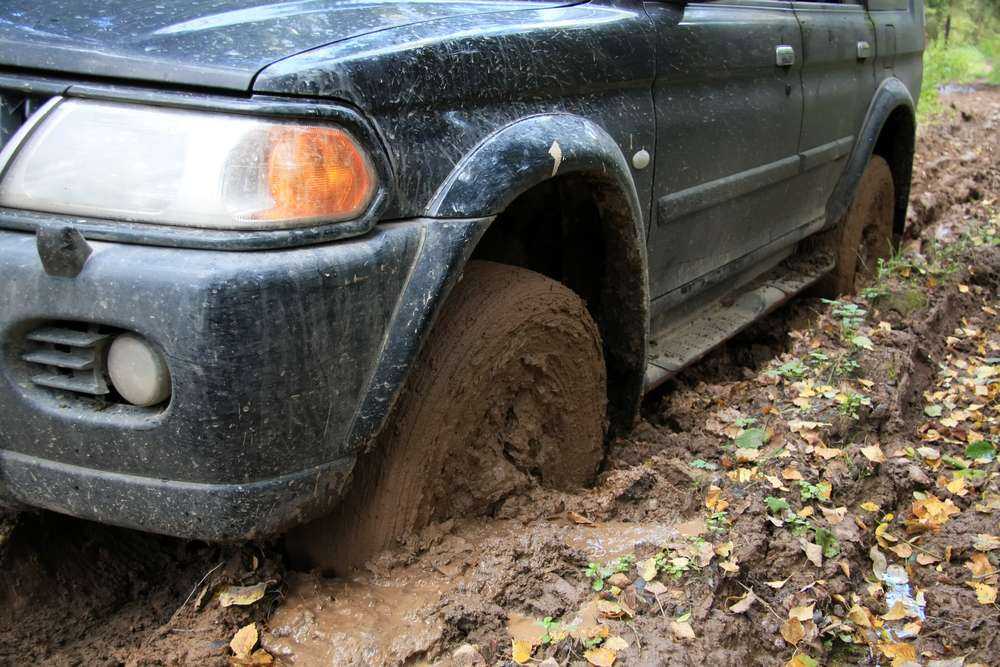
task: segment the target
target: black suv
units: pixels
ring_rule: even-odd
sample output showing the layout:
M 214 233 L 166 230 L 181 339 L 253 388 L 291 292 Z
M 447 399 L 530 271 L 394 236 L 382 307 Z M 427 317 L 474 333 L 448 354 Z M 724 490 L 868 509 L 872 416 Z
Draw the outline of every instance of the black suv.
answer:
M 899 240 L 907 205 L 923 44 L 921 0 L 818 2 L 803 0 L 440 0 L 359 2 L 343 0 L 59 0 L 6 0 L 0 10 L 0 491 L 6 500 L 145 530 L 216 541 L 292 532 L 291 547 L 315 561 L 346 562 L 438 518 L 484 511 L 532 479 L 559 486 L 585 484 L 598 469 L 607 437 L 632 426 L 643 393 L 791 296 L 811 286 L 831 294 L 848 292 Z

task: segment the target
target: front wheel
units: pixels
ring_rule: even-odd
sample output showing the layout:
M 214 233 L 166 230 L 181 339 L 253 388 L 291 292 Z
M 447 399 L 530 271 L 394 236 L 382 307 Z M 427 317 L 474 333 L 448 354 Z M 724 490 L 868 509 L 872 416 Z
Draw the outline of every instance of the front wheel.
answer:
M 893 179 L 889 165 L 882 156 L 872 155 L 864 172 L 849 210 L 832 233 L 836 263 L 836 267 L 820 285 L 820 292 L 832 298 L 845 294 L 852 294 L 863 283 L 876 276 L 879 260 L 889 259 L 894 251 L 893 226 L 895 195 Z
M 606 371 L 600 335 L 582 300 L 564 285 L 526 269 L 484 261 L 472 261 L 446 303 L 438 323 L 417 359 L 400 399 L 370 451 L 359 457 L 347 495 L 333 514 L 291 532 L 286 542 L 291 556 L 302 564 L 342 573 L 364 562 L 370 556 L 435 520 L 486 513 L 507 495 L 536 481 L 553 487 L 574 488 L 592 480 L 602 459 L 606 425 Z

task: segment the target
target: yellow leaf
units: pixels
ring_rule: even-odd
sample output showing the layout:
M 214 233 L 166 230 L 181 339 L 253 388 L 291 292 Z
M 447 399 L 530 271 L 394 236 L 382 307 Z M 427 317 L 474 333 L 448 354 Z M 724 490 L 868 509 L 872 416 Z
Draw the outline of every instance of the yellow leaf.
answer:
M 734 544 L 731 540 L 723 543 L 718 544 L 715 548 L 715 552 L 719 557 L 725 558 L 729 556 L 733 550 Z
M 787 491 L 787 487 L 785 487 L 781 481 L 777 476 L 771 475 L 765 475 L 765 479 L 768 481 L 772 488 L 779 490 Z
M 853 605 L 847 614 L 847 618 L 858 627 L 870 628 L 872 627 L 871 616 L 871 612 L 862 606 Z
M 877 444 L 861 448 L 861 453 L 869 460 L 875 463 L 883 463 L 887 460 L 881 448 L 878 444 Z
M 747 612 L 756 599 L 756 595 L 751 591 L 749 591 L 735 603 L 729 607 L 730 611 L 737 614 Z
M 730 573 L 734 573 L 739 572 L 739 567 L 734 558 L 719 563 L 719 567 L 725 571 Z
M 1000 538 L 990 534 L 981 533 L 976 536 L 973 546 L 976 550 L 985 552 L 1000 549 Z
M 248 656 L 231 656 L 229 663 L 231 665 L 237 665 L 241 667 L 248 667 L 264 665 L 272 665 L 274 661 L 273 656 L 263 649 L 257 649 Z
M 903 542 L 898 544 L 894 545 L 888 547 L 888 549 L 894 552 L 898 557 L 903 558 L 907 558 L 912 555 L 913 549 L 908 543 Z
M 993 569 L 986 554 L 981 552 L 974 552 L 967 562 L 965 566 L 972 572 L 973 576 L 980 577 L 984 577 L 992 572 Z
M 922 552 L 917 554 L 916 560 L 918 564 L 923 565 L 928 565 L 939 561 L 940 559 L 929 554 Z
M 228 586 L 219 593 L 219 602 L 221 607 L 227 607 L 235 605 L 245 606 L 253 604 L 262 598 L 266 591 L 267 584 L 263 582 L 250 586 Z
M 880 509 L 879 505 L 871 501 L 865 501 L 867 502 L 861 503 L 860 507 L 864 510 L 870 512 L 876 512 Z
M 792 467 L 787 467 L 783 469 L 781 474 L 784 479 L 792 481 L 800 480 L 804 479 L 801 473 L 796 469 Z
M 605 641 L 602 646 L 616 652 L 616 653 L 628 648 L 629 644 L 620 636 L 612 636 Z
M 905 605 L 898 599 L 892 606 L 889 611 L 881 616 L 884 620 L 891 621 L 901 620 L 909 615 Z
M 728 501 L 727 501 L 720 496 L 722 491 L 720 487 L 713 485 L 710 487 L 706 496 L 705 504 L 708 509 L 714 512 L 723 512 L 729 505 Z
M 696 636 L 690 623 L 686 621 L 681 622 L 679 621 L 672 621 L 670 627 L 675 637 L 679 639 L 695 639 Z
M 778 580 L 765 582 L 765 585 L 773 589 L 777 590 L 782 588 L 786 584 L 790 577 L 783 580 Z
M 797 618 L 790 618 L 780 627 L 780 633 L 786 642 L 794 646 L 805 637 L 805 632 L 802 624 Z
M 755 461 L 760 455 L 760 451 L 752 448 L 739 448 L 735 450 L 735 455 L 737 462 L 743 463 Z
M 836 525 L 841 523 L 846 515 L 847 511 L 847 507 L 841 507 L 833 509 L 829 509 L 825 507 L 820 507 L 821 511 L 825 519 L 832 525 Z
M 650 582 L 656 579 L 658 572 L 655 558 L 650 558 L 639 563 L 640 571 L 640 575 L 644 581 Z
M 922 626 L 922 621 L 917 620 L 906 623 L 903 627 L 903 631 L 906 636 L 915 636 L 921 632 Z
M 597 667 L 610 667 L 615 663 L 616 655 L 614 651 L 605 647 L 599 647 L 585 651 L 584 656 L 588 663 Z
M 984 605 L 989 605 L 995 603 L 997 600 L 997 589 L 983 582 L 978 582 L 970 581 L 966 584 L 973 588 L 976 594 L 978 603 Z
M 948 482 L 946 486 L 947 490 L 953 494 L 960 496 L 965 496 L 968 492 L 965 487 L 965 479 L 962 477 L 957 477 Z
M 916 650 L 914 646 L 904 643 L 880 643 L 878 646 L 884 656 L 892 660 L 894 665 L 898 662 L 912 661 L 916 661 Z
M 813 618 L 815 603 L 810 603 L 812 604 L 793 607 L 788 614 L 789 618 L 794 618 L 803 622 L 810 620 Z
M 624 615 L 624 611 L 620 604 L 612 601 L 604 600 L 599 600 L 597 603 L 597 610 L 604 616 L 610 618 L 619 618 Z
M 519 664 L 526 664 L 531 658 L 533 647 L 530 642 L 522 640 L 512 640 L 512 659 Z
M 960 513 L 960 509 L 949 499 L 942 501 L 934 495 L 929 495 L 924 498 L 916 500 L 912 503 L 911 510 L 913 516 L 904 522 L 911 533 L 925 530 L 937 530 L 954 515 Z
M 807 505 L 800 509 L 797 513 L 798 517 L 807 518 L 814 514 L 815 510 L 812 506 Z
M 233 637 L 230 643 L 230 648 L 237 657 L 248 657 L 259 640 L 259 633 L 255 623 L 249 623 L 238 630 Z

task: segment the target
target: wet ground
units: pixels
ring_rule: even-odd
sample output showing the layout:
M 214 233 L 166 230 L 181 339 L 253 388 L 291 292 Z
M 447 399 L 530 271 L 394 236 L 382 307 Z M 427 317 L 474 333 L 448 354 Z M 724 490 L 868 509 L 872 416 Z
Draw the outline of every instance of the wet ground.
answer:
M 999 90 L 982 89 L 946 94 L 950 116 L 921 130 L 904 254 L 858 299 L 831 304 L 807 297 L 793 302 L 649 397 L 635 432 L 613 443 L 596 487 L 576 494 L 537 490 L 502 501 L 492 516 L 435 525 L 350 578 L 336 579 L 290 570 L 277 544 L 220 547 L 152 536 L 43 513 L 0 517 L 0 664 L 536 664 L 719 665 L 904 664 L 1000 664 L 1000 609 L 996 604 L 1000 511 L 995 447 L 1000 440 L 1000 249 Z

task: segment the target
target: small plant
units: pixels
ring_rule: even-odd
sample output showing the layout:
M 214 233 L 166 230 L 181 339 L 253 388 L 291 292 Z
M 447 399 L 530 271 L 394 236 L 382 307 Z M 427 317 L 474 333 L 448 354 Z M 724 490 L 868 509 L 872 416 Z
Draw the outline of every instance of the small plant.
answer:
M 789 510 L 790 508 L 789 503 L 784 498 L 772 496 L 768 496 L 764 499 L 770 513 L 779 513 L 785 510 Z
M 736 426 L 743 429 L 747 429 L 753 426 L 757 423 L 757 419 L 754 417 L 739 417 L 733 422 Z
M 709 531 L 721 533 L 725 532 L 729 529 L 730 523 L 726 512 L 723 511 L 710 514 L 706 521 L 706 525 Z
M 780 366 L 776 369 L 772 369 L 768 373 L 773 376 L 779 376 L 786 379 L 797 380 L 803 379 L 809 373 L 809 368 L 798 359 L 794 359 Z
M 546 645 L 559 642 L 567 636 L 567 632 L 563 630 L 560 622 L 556 621 L 551 617 L 544 617 L 540 623 L 546 632 L 541 638 L 541 642 Z
M 585 574 L 591 581 L 591 586 L 594 591 L 600 591 L 604 589 L 606 579 L 617 573 L 626 573 L 635 565 L 635 557 L 632 555 L 628 555 L 604 564 L 594 562 L 590 562 L 585 570 Z
M 819 486 L 804 480 L 799 480 L 798 482 L 800 489 L 800 494 L 803 502 L 816 499 L 821 499 L 822 492 Z
M 796 536 L 801 536 L 813 528 L 811 522 L 807 519 L 799 516 L 795 514 L 791 514 L 785 521 L 791 533 Z
M 665 564 L 661 570 L 675 579 L 679 579 L 692 568 L 691 560 L 689 558 L 680 556 L 671 558 Z
M 831 306 L 831 314 L 840 320 L 841 330 L 841 337 L 846 341 L 850 341 L 854 336 L 868 312 L 856 304 L 837 300 L 821 299 L 822 302 Z
M 852 392 L 848 394 L 842 394 L 838 399 L 838 411 L 842 414 L 850 417 L 855 420 L 859 419 L 860 409 L 863 406 L 871 406 L 871 400 L 866 396 Z

